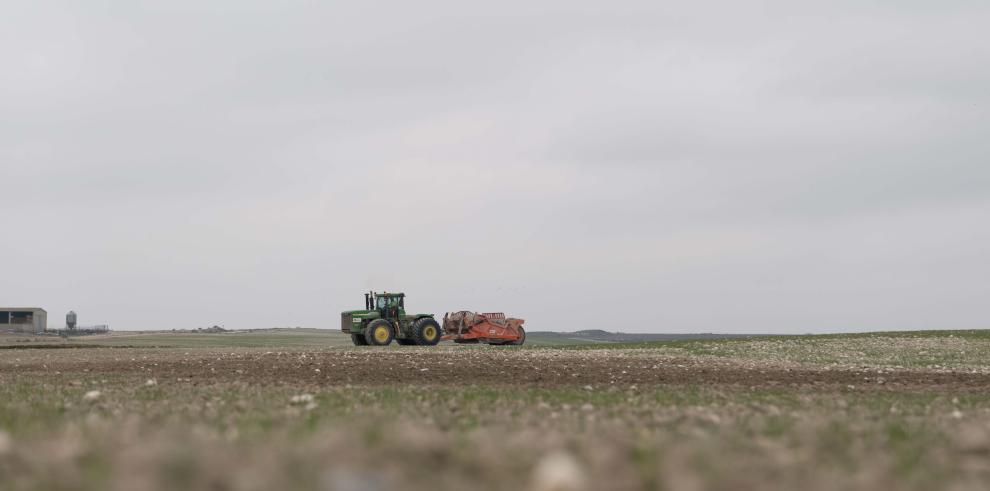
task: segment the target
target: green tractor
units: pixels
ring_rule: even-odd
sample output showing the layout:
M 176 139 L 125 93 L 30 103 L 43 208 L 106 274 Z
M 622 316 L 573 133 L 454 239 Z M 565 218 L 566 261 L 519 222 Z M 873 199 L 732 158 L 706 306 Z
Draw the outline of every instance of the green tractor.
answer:
M 441 340 L 442 332 L 441 327 L 432 314 L 406 314 L 403 293 L 380 293 L 370 292 L 365 294 L 365 310 L 342 311 L 342 331 L 350 334 L 353 344 L 357 346 L 388 346 L 394 339 L 401 345 L 421 345 L 430 346 L 435 345 Z

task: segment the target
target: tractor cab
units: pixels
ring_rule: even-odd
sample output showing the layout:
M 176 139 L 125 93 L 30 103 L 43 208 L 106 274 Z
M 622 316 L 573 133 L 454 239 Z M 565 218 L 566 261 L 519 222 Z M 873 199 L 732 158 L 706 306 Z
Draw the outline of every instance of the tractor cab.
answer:
M 367 310 L 376 310 L 383 318 L 390 319 L 397 319 L 401 318 L 405 315 L 404 306 L 404 293 L 383 293 L 379 294 L 371 293 L 366 296 L 370 307 L 374 307 Z

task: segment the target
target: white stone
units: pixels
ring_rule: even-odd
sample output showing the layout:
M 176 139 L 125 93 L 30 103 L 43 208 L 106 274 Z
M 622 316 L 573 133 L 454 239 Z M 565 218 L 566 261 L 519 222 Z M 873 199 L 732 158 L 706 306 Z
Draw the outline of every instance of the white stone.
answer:
M 531 489 L 535 491 L 581 491 L 587 489 L 586 477 L 577 461 L 571 456 L 564 452 L 557 452 L 548 455 L 540 461 L 534 470 Z
M 312 403 L 314 400 L 314 396 L 310 394 L 302 394 L 291 397 L 290 403 L 295 404 Z
M 11 452 L 13 448 L 13 443 L 11 437 L 4 431 L 0 429 L 0 456 L 7 454 Z

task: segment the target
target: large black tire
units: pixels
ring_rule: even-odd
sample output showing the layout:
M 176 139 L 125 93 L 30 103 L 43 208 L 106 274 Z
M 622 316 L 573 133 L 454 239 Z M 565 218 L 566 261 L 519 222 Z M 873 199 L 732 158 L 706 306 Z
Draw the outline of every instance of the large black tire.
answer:
M 368 344 L 363 333 L 351 333 L 351 337 L 352 341 L 355 346 L 367 346 Z
M 414 340 L 407 338 L 396 338 L 395 341 L 400 345 L 407 346 L 416 344 Z
M 416 321 L 413 325 L 412 332 L 412 337 L 418 345 L 431 346 L 438 344 L 442 335 L 441 328 L 437 321 L 432 318 L 426 317 Z
M 519 328 L 520 336 L 520 338 L 514 341 L 511 341 L 505 344 L 519 346 L 524 344 L 526 338 L 526 334 L 525 331 L 521 325 Z
M 385 346 L 390 344 L 394 338 L 394 329 L 389 321 L 382 319 L 376 319 L 369 324 L 364 333 L 366 341 L 368 345 L 377 346 Z

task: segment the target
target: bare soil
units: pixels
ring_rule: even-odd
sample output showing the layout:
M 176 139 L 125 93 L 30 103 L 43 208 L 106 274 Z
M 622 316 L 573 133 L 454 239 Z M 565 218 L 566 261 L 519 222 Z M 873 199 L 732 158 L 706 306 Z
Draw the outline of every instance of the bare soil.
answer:
M 154 377 L 164 380 L 182 379 L 194 383 L 239 382 L 259 386 L 284 384 L 322 386 L 353 384 L 370 385 L 451 385 L 502 384 L 529 386 L 590 385 L 644 385 L 782 387 L 811 389 L 910 390 L 957 392 L 986 391 L 990 386 L 990 374 L 966 370 L 862 367 L 813 367 L 791 363 L 756 363 L 729 358 L 673 356 L 650 350 L 524 350 L 489 348 L 441 347 L 390 349 L 325 349 L 278 351 L 239 348 L 226 350 L 206 349 L 100 348 L 7 350 L 0 362 L 0 378 L 26 376 L 67 377 L 87 373 L 111 373 L 117 376 Z

